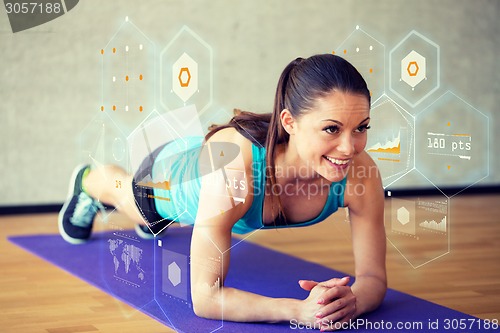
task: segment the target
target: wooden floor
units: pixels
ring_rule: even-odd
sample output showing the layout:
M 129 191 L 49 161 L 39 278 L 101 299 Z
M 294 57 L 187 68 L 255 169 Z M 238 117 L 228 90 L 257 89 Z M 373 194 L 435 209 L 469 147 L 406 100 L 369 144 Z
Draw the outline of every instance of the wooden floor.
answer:
M 173 332 L 158 322 L 109 296 L 105 293 L 52 265 L 11 244 L 6 240 L 7 236 L 14 235 L 57 232 L 56 214 L 9 216 L 0 217 L 0 332 L 48 332 L 52 333 L 75 332 Z M 459 196 L 451 200 L 450 235 L 451 244 L 449 253 L 418 268 L 413 268 L 392 245 L 388 244 L 387 264 L 390 287 L 484 319 L 500 319 L 500 195 Z M 341 210 L 328 221 L 308 228 L 260 231 L 252 235 L 248 240 L 311 261 L 352 274 L 353 270 L 349 226 Z

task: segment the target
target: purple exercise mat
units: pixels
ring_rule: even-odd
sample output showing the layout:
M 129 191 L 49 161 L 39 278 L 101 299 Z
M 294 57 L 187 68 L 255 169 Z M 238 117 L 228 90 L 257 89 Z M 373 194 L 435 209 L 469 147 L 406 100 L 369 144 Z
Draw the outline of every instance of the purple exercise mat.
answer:
M 68 244 L 58 235 L 38 235 L 9 237 L 11 242 L 46 260 L 136 308 L 177 331 L 186 333 L 219 331 L 232 333 L 245 332 L 319 332 L 311 329 L 302 329 L 296 322 L 276 324 L 221 322 L 199 318 L 192 311 L 189 288 L 189 245 L 192 228 L 171 228 L 160 241 L 147 241 L 137 238 L 133 232 L 114 232 L 96 233 L 88 243 L 76 246 Z M 335 277 L 344 277 L 343 273 L 247 242 L 241 242 L 231 250 L 231 265 L 226 281 L 226 285 L 272 297 L 287 297 L 303 299 L 308 295 L 298 285 L 299 278 L 321 281 Z M 474 317 L 394 290 L 388 290 L 382 306 L 376 311 L 365 315 L 357 320 L 357 332 L 380 332 L 388 330 L 414 332 L 491 332 L 499 329 L 484 329 L 485 322 Z M 397 328 L 397 324 L 418 325 L 406 330 Z M 206 269 L 217 269 L 219 263 L 215 260 Z M 467 327 L 461 330 L 461 326 L 465 323 Z

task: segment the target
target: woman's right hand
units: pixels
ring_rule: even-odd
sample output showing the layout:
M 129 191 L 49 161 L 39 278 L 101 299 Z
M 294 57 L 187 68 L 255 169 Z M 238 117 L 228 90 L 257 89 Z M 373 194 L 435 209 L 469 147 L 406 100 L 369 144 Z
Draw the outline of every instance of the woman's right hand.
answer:
M 297 318 L 298 321 L 311 326 L 315 325 L 318 318 L 317 315 L 320 311 L 320 309 L 325 305 L 320 303 L 321 295 L 330 288 L 320 284 L 316 284 L 315 286 L 311 288 L 308 297 L 302 301 L 301 301 Z
M 317 327 L 318 329 L 322 326 L 316 323 L 320 317 L 321 309 L 325 306 L 323 297 L 324 293 L 331 289 L 332 287 L 341 286 L 346 286 L 350 279 L 347 277 L 341 279 L 336 278 L 322 282 L 304 280 L 300 280 L 299 283 L 302 288 L 309 291 L 308 297 L 302 301 L 300 306 L 297 320 L 301 322 L 309 325 L 312 327 Z

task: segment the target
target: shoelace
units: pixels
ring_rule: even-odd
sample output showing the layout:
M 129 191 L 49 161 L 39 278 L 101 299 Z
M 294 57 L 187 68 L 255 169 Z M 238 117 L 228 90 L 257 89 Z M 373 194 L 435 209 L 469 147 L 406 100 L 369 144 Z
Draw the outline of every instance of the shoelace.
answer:
M 83 192 L 81 192 L 78 197 L 78 201 L 76 205 L 72 216 L 70 219 L 70 221 L 73 225 L 85 228 L 89 227 L 92 223 L 98 209 L 104 212 L 105 210 L 104 206 L 98 202 L 93 200 L 90 196 Z

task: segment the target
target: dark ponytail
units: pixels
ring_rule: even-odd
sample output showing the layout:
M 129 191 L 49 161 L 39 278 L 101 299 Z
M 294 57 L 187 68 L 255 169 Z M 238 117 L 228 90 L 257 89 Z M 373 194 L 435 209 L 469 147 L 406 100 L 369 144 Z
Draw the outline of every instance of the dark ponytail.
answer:
M 297 58 L 285 67 L 279 79 L 275 95 L 274 108 L 270 120 L 269 128 L 276 130 L 269 130 L 265 144 L 266 150 L 266 186 L 269 193 L 272 193 L 272 204 L 273 212 L 276 203 L 278 207 L 278 214 L 276 223 L 281 224 L 286 222 L 286 217 L 284 213 L 283 206 L 279 194 L 273 193 L 274 185 L 277 184 L 275 168 L 275 152 L 277 145 L 287 143 L 289 139 L 289 135 L 281 124 L 280 114 L 282 110 L 289 108 L 289 104 L 287 91 L 291 73 L 304 59 L 302 58 Z
M 278 216 L 274 223 L 281 224 L 286 223 L 286 218 L 279 195 L 272 191 L 277 183 L 275 168 L 275 146 L 288 143 L 289 135 L 281 125 L 280 114 L 282 110 L 287 109 L 297 119 L 305 113 L 311 111 L 317 98 L 321 98 L 334 91 L 357 94 L 365 96 L 370 104 L 371 98 L 365 81 L 359 72 L 346 60 L 333 54 L 322 54 L 310 57 L 306 59 L 300 58 L 295 59 L 285 67 L 279 79 L 276 91 L 273 113 L 256 114 L 235 109 L 235 115 L 227 124 L 209 127 L 210 132 L 205 137 L 206 141 L 216 132 L 224 128 L 233 127 L 241 134 L 254 143 L 264 146 L 266 150 L 266 193 L 271 193 L 273 210 L 278 204 Z

